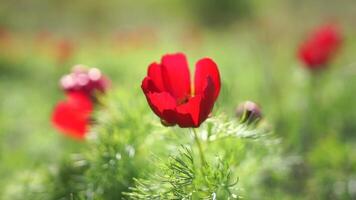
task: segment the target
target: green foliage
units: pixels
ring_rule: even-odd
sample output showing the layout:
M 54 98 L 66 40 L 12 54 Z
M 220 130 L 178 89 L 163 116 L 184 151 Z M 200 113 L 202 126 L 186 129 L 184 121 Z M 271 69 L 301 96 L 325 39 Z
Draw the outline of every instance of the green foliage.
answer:
M 127 189 L 132 184 L 132 178 L 138 175 L 141 165 L 144 160 L 137 153 L 139 146 L 147 131 L 147 123 L 139 123 L 140 118 L 138 118 L 140 111 L 139 110 L 130 109 L 130 105 L 123 105 L 127 101 L 120 100 L 123 99 L 119 97 L 119 103 L 114 104 L 113 102 L 103 102 L 106 107 L 103 108 L 104 112 L 98 113 L 97 119 L 101 121 L 96 122 L 101 125 L 95 128 L 91 136 L 92 140 L 88 150 L 85 154 L 90 166 L 85 174 L 87 181 L 87 191 L 85 192 L 92 194 L 93 198 L 104 199 L 116 199 L 121 198 L 121 193 Z
M 134 200 L 139 199 L 238 199 L 237 190 L 236 186 L 237 182 L 232 179 L 230 168 L 227 162 L 220 161 L 219 159 L 215 166 L 211 166 L 207 164 L 199 165 L 196 164 L 192 151 L 187 147 L 182 146 L 177 156 L 170 156 L 169 162 L 163 166 L 156 168 L 160 170 L 156 174 L 152 175 L 146 179 L 136 179 L 136 186 L 132 188 L 130 193 L 126 193 L 127 197 Z
M 32 189 L 20 190 L 15 194 L 9 189 L 5 197 L 13 199 L 24 195 L 31 199 L 120 199 L 125 197 L 131 199 L 238 199 L 242 196 L 250 196 L 248 191 L 261 184 L 260 180 L 251 181 L 255 177 L 251 174 L 267 169 L 273 169 L 263 165 L 263 159 L 267 157 L 279 158 L 280 155 L 274 145 L 268 144 L 270 140 L 268 132 L 264 124 L 260 127 L 246 126 L 224 116 L 220 116 L 209 119 L 201 128 L 197 129 L 198 136 L 202 143 L 203 152 L 207 158 L 206 162 L 199 161 L 200 155 L 193 138 L 186 129 L 168 128 L 151 123 L 151 114 L 145 105 L 139 102 L 133 103 L 127 96 L 126 91 L 121 91 L 116 95 L 101 99 L 100 111 L 96 115 L 96 126 L 92 129 L 87 146 L 82 152 L 53 165 L 49 170 L 38 170 L 33 176 L 37 176 L 39 181 L 33 182 L 29 179 L 21 180 L 15 180 L 13 184 L 22 185 L 26 188 L 41 188 L 37 190 Z M 253 167 L 253 171 L 247 170 Z

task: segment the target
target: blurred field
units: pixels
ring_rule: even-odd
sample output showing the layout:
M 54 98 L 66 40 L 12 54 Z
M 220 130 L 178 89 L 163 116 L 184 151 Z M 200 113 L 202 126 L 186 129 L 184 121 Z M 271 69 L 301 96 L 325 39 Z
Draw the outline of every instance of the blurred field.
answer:
M 233 116 L 236 105 L 245 100 L 252 100 L 261 104 L 264 119 L 272 128 L 277 137 L 282 141 L 283 155 L 287 157 L 294 156 L 301 160 L 289 178 L 273 173 L 266 185 L 271 187 L 268 199 L 356 199 L 356 104 L 356 4 L 352 1 L 278 1 L 244 1 L 226 16 L 215 10 L 214 1 L 210 6 L 202 0 L 192 5 L 187 1 L 167 1 L 149 0 L 140 2 L 118 1 L 21 1 L 15 2 L 1 0 L 0 5 L 0 73 L 0 195 L 5 194 L 9 185 L 26 175 L 25 171 L 53 165 L 72 153 L 81 152 L 86 146 L 86 142 L 77 142 L 60 134 L 51 126 L 50 117 L 55 102 L 65 97 L 58 87 L 59 78 L 69 71 L 72 66 L 79 63 L 99 68 L 113 80 L 112 96 L 119 93 L 129 100 L 134 100 L 133 106 L 146 103 L 140 87 L 142 79 L 145 75 L 148 64 L 159 59 L 164 53 L 186 52 L 191 69 L 199 58 L 208 56 L 214 59 L 219 66 L 223 83 L 222 90 L 214 112 Z M 327 69 L 321 73 L 311 83 L 311 73 L 302 67 L 296 55 L 298 46 L 308 32 L 316 26 L 330 21 L 337 22 L 342 28 L 345 39 L 342 49 Z M 202 19 L 216 18 L 210 24 Z M 205 12 L 197 12 L 197 8 L 206 8 Z M 144 112 L 150 113 L 148 105 Z M 206 12 L 212 12 L 210 17 Z

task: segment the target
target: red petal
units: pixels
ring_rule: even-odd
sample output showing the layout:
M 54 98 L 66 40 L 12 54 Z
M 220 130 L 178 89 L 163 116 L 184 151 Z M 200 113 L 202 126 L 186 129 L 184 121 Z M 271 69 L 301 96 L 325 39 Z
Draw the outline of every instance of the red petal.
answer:
M 202 96 L 200 95 L 198 95 L 188 100 L 190 101 L 177 107 L 177 124 L 181 127 L 197 127 L 201 124 L 199 124 L 200 106 L 202 100 Z
M 204 87 L 203 95 L 201 105 L 200 103 L 200 108 L 199 125 L 204 121 L 207 119 L 213 108 L 217 97 L 216 96 L 216 90 L 214 82 L 212 78 L 210 77 L 208 77 L 205 82 Z
M 206 120 L 208 116 L 211 112 L 213 108 L 215 100 L 215 89 L 213 81 L 211 77 L 208 77 L 204 82 L 204 88 L 203 93 L 197 95 L 190 99 L 189 100 L 186 104 L 183 104 L 177 107 L 177 124 L 181 127 L 199 127 L 202 122 Z
M 327 62 L 329 57 L 326 51 L 313 43 L 305 43 L 301 48 L 299 54 L 299 56 L 304 63 L 305 63 L 307 67 L 311 68 L 315 68 L 326 67 L 322 65 L 325 65 Z
M 191 95 L 190 90 L 190 75 L 187 60 L 184 54 L 180 53 L 176 53 L 178 54 L 168 54 L 162 57 L 162 73 L 163 83 L 165 87 L 166 91 L 168 91 L 174 98 L 178 100 L 186 98 L 190 96 Z
M 164 91 L 165 90 L 164 87 L 162 77 L 162 72 L 161 67 L 160 65 L 156 63 L 151 63 L 148 69 L 148 76 L 152 79 L 156 86 L 160 91 Z
M 144 93 L 147 94 L 147 93 L 160 92 L 160 91 L 156 85 L 155 84 L 151 77 L 145 77 L 143 81 L 142 82 L 141 87 Z
M 146 96 L 148 102 L 151 108 L 156 115 L 170 124 L 175 124 L 176 118 L 176 110 L 175 112 L 176 104 L 176 100 L 167 92 L 163 92 L 159 93 L 147 93 Z
M 214 85 L 215 90 L 214 95 L 214 100 L 216 100 L 219 94 L 221 85 L 220 78 L 220 76 L 218 68 L 215 62 L 209 58 L 203 58 L 196 63 L 195 76 L 195 94 L 201 94 L 204 90 L 205 84 L 207 77 L 211 77 Z
M 89 124 L 90 115 L 92 111 L 92 104 L 89 98 L 84 95 L 80 93 L 69 93 L 66 101 L 62 101 L 57 104 L 54 110 L 52 117 L 52 122 L 54 126 L 68 135 L 78 139 L 83 139 L 87 131 Z
M 93 105 L 90 98 L 84 93 L 80 92 L 70 92 L 72 93 L 68 93 L 67 96 L 68 100 L 66 101 L 75 107 L 83 113 L 91 114 L 89 113 L 91 113 L 93 109 Z

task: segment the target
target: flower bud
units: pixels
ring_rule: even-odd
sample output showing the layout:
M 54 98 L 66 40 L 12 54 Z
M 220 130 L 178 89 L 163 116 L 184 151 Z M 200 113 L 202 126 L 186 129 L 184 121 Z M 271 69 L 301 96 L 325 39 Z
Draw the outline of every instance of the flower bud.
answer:
M 236 117 L 239 118 L 241 123 L 245 123 L 249 124 L 254 123 L 258 123 L 262 117 L 261 110 L 259 106 L 255 103 L 251 101 L 245 101 L 238 106 L 236 110 Z

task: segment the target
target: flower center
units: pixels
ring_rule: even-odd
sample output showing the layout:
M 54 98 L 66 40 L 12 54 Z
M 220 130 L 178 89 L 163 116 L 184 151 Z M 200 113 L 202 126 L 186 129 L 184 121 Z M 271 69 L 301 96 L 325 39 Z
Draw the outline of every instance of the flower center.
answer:
M 177 104 L 180 105 L 187 103 L 190 97 L 188 95 L 182 98 L 177 100 Z

